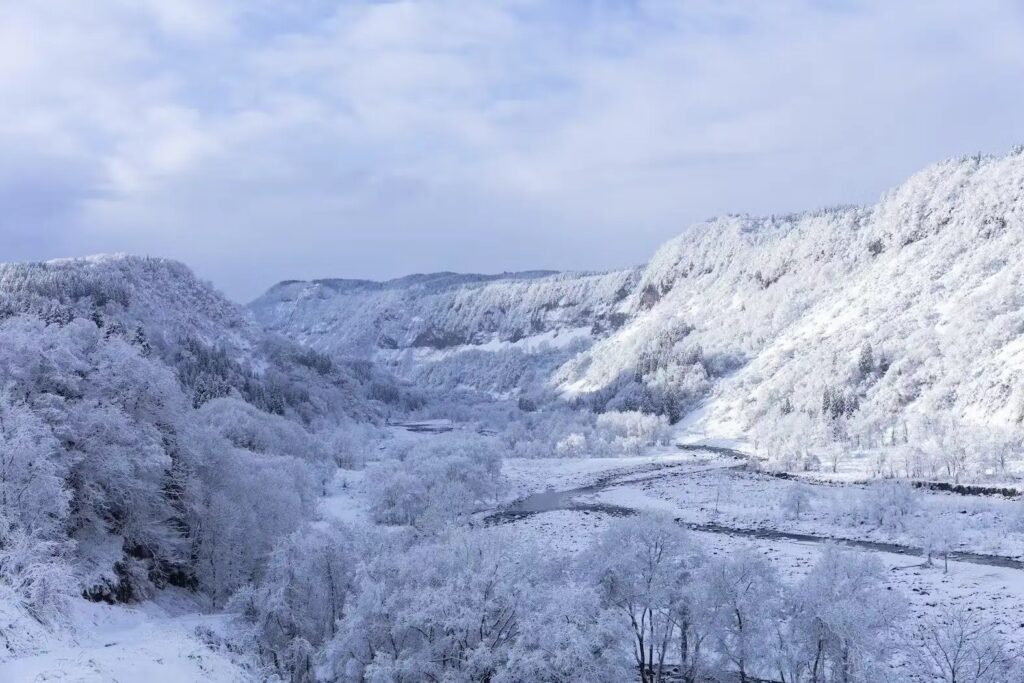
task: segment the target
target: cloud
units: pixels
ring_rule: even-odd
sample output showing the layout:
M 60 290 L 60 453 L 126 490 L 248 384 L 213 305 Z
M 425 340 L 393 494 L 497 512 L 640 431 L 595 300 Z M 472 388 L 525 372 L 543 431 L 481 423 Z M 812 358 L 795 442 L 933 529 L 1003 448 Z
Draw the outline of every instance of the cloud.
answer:
M 38 258 L 97 251 L 133 251 L 182 258 L 238 299 L 250 298 L 278 278 L 323 276 L 386 277 L 413 271 L 448 269 L 487 271 L 536 267 L 609 268 L 640 262 L 660 243 L 695 221 L 726 211 L 780 212 L 840 202 L 865 202 L 927 162 L 972 151 L 1002 152 L 1022 139 L 1024 12 L 1015 1 L 954 2 L 831 0 L 773 2 L 633 0 L 498 0 L 481 4 L 438 0 L 345 3 L 157 2 L 41 0 L 0 6 L 0 240 L 13 245 L 11 258 Z

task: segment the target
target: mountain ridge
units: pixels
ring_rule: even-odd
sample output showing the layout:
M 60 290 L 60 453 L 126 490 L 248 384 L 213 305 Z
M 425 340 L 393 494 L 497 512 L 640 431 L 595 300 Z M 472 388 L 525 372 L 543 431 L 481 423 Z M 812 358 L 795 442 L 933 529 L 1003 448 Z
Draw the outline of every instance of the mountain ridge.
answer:
M 660 247 L 645 266 L 600 274 L 544 276 L 523 285 L 498 280 L 449 289 L 445 296 L 405 289 L 400 297 L 317 291 L 312 285 L 297 286 L 292 302 L 259 298 L 249 307 L 261 324 L 331 355 L 342 352 L 378 358 L 409 378 L 441 377 L 440 386 L 469 386 L 500 394 L 546 391 L 571 401 L 590 400 L 596 409 L 625 408 L 669 413 L 674 420 L 703 401 L 710 403 L 709 419 L 747 433 L 761 422 L 795 421 L 789 415 L 819 416 L 824 394 L 835 391 L 860 407 L 842 420 L 877 422 L 856 428 L 882 433 L 909 416 L 932 412 L 968 422 L 1012 424 L 1024 420 L 1024 375 L 1013 367 L 1024 358 L 1024 305 L 1013 286 L 1024 274 L 1010 256 L 1024 248 L 1024 147 L 1003 156 L 963 156 L 926 167 L 869 206 L 843 206 L 768 217 L 729 215 L 699 223 Z M 574 330 L 574 352 L 547 349 L 546 376 L 496 390 L 491 379 L 475 385 L 472 372 L 458 372 L 457 354 L 480 366 L 480 354 L 492 353 L 494 364 L 511 362 L 512 347 L 524 339 L 557 336 Z M 866 345 L 879 357 L 870 372 L 859 377 L 854 366 Z M 531 353 L 515 362 L 537 360 Z M 981 378 L 972 366 L 986 368 Z

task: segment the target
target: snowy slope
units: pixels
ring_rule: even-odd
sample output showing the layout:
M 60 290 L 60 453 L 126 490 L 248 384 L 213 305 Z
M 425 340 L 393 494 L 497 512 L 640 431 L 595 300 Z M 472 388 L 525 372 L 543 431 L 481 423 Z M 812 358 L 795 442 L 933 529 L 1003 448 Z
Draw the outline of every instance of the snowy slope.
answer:
M 710 395 L 705 419 L 743 431 L 788 414 L 812 415 L 820 411 L 826 389 L 846 398 L 850 419 L 882 424 L 925 412 L 985 424 L 1016 422 L 1024 416 L 1024 294 L 1020 286 L 1024 270 L 1024 153 L 1018 150 L 1002 158 L 972 157 L 941 162 L 915 175 L 871 207 L 846 207 L 774 217 L 726 216 L 697 225 L 662 247 L 642 269 L 607 274 L 453 279 L 447 275 L 436 288 L 420 282 L 365 283 L 297 282 L 278 285 L 250 307 L 262 324 L 323 351 L 372 355 L 395 349 L 421 349 L 405 356 L 404 372 L 414 375 L 439 359 L 436 351 L 466 350 L 495 351 L 494 342 L 591 326 L 595 333 L 545 368 L 547 383 L 569 398 L 617 391 L 634 376 L 649 384 L 689 385 L 687 396 Z M 858 367 L 866 342 L 872 347 L 870 366 Z M 468 365 L 482 365 L 466 355 Z
M 372 355 L 374 351 L 412 348 L 441 349 L 499 341 L 510 342 L 551 331 L 590 325 L 613 314 L 615 305 L 630 292 L 637 273 L 631 270 L 599 275 L 588 274 L 520 273 L 497 276 L 438 274 L 412 276 L 382 283 L 342 280 L 279 283 L 249 307 L 265 328 L 282 332 L 319 350 L 356 355 Z
M 602 274 L 531 272 L 490 276 L 443 273 L 411 276 L 382 283 L 344 280 L 280 283 L 249 306 L 257 320 L 267 328 L 336 357 L 371 358 L 416 384 L 443 390 L 468 387 L 504 396 L 547 381 L 556 368 L 598 338 L 604 338 L 626 319 L 618 310 L 637 283 L 638 269 Z
M 157 343 L 167 336 L 193 335 L 208 343 L 226 344 L 241 350 L 252 346 L 252 338 L 261 333 L 242 309 L 222 296 L 210 285 L 200 280 L 183 264 L 167 259 L 114 254 L 34 263 L 0 263 L 0 319 L 19 313 L 35 314 L 49 321 L 62 322 L 74 316 L 108 317 L 133 330 L 138 325 L 144 326 Z
M 860 415 L 895 416 L 910 412 L 952 416 L 985 423 L 1018 422 L 1024 415 L 1024 296 L 1020 288 L 1024 268 L 1018 256 L 1024 252 L 1024 154 L 1017 152 L 1003 158 L 968 158 L 942 163 L 920 172 L 871 208 L 847 208 L 780 218 L 724 218 L 701 225 L 662 248 L 645 271 L 637 291 L 655 288 L 662 297 L 648 311 L 634 294 L 631 324 L 562 371 L 565 380 L 601 385 L 628 363 L 637 343 L 674 318 L 681 317 L 694 326 L 693 338 L 708 352 L 735 354 L 745 360 L 741 369 L 715 386 L 711 420 L 733 420 L 744 426 L 777 413 L 786 400 L 795 411 L 817 412 L 826 385 L 858 397 Z M 866 375 L 857 366 L 865 341 L 872 346 L 876 366 Z
M 41 680 L 229 681 L 243 679 L 243 672 L 210 634 L 223 621 L 196 612 L 221 603 L 259 569 L 275 543 L 312 517 L 318 492 L 316 474 L 334 468 L 336 436 L 359 419 L 380 417 L 386 407 L 376 395 L 401 399 L 401 390 L 371 365 L 338 363 L 261 329 L 244 310 L 174 261 L 126 256 L 99 256 L 40 263 L 0 264 L 0 546 L 0 681 Z M 213 598 L 163 611 L 155 604 L 179 588 Z M 132 608 L 106 607 L 98 602 L 132 603 Z M 244 567 L 233 576 L 224 567 Z
M 267 334 L 246 309 L 227 299 L 209 284 L 196 277 L 187 266 L 173 260 L 117 254 L 31 263 L 0 263 L 0 321 L 19 315 L 35 316 L 51 324 L 63 325 L 78 317 L 92 320 L 108 335 L 121 336 L 135 344 L 144 344 L 175 369 L 181 380 L 195 392 L 197 402 L 234 393 L 270 412 L 293 412 L 307 419 L 329 410 L 363 418 L 374 413 L 367 401 L 366 384 L 391 384 L 391 378 L 362 363 L 355 368 L 343 362 L 324 367 L 323 360 L 282 337 Z M 278 405 L 264 405 L 268 389 L 285 395 Z
M 188 596 L 167 596 L 162 602 L 171 603 L 168 607 L 151 602 L 129 607 L 75 601 L 66 617 L 66 628 L 58 632 L 35 633 L 28 651 L 9 656 L 0 649 L 0 680 L 13 682 L 28 681 L 51 681 L 107 683 L 113 681 L 145 681 L 149 683 L 238 683 L 256 680 L 249 663 L 242 655 L 232 654 L 218 644 L 218 633 L 230 629 L 226 615 L 203 615 L 190 605 Z M 31 623 L 31 619 L 18 624 Z

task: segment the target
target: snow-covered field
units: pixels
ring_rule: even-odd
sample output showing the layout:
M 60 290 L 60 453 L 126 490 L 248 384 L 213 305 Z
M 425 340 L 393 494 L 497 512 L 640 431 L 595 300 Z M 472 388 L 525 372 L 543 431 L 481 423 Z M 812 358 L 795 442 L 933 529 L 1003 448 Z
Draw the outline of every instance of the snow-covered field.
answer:
M 607 503 L 638 511 L 660 511 L 690 523 L 709 523 L 737 529 L 776 529 L 818 536 L 903 544 L 915 548 L 920 544 L 912 529 L 916 522 L 930 521 L 964 528 L 959 550 L 1024 558 L 1024 527 L 1018 523 L 1022 501 L 991 498 L 979 498 L 920 492 L 921 506 L 906 523 L 906 529 L 891 529 L 864 524 L 849 525 L 830 511 L 863 492 L 863 487 L 812 485 L 810 508 L 798 520 L 788 517 L 779 506 L 794 482 L 736 469 L 734 460 L 717 458 L 714 453 L 680 455 L 672 452 L 633 459 L 511 461 L 504 472 L 524 489 L 542 481 L 547 489 L 573 489 L 583 487 L 612 472 L 622 474 L 597 492 L 580 494 L 574 501 Z M 960 605 L 987 615 L 1001 625 L 1000 632 L 1019 648 L 1024 646 L 1024 573 L 1023 569 L 949 560 L 947 573 L 940 559 L 928 567 L 921 556 L 855 548 L 855 552 L 872 554 L 886 566 L 890 586 L 907 596 L 912 616 L 904 626 L 908 638 L 912 636 L 914 624 L 944 608 Z M 502 521 L 523 538 L 537 542 L 552 553 L 572 555 L 590 547 L 616 516 L 598 511 L 559 509 Z M 767 556 L 787 580 L 802 578 L 823 549 L 822 543 L 774 538 L 754 538 L 736 534 L 692 531 L 712 555 L 728 555 L 743 547 L 752 547 Z M 662 470 L 651 470 L 657 464 L 670 465 Z

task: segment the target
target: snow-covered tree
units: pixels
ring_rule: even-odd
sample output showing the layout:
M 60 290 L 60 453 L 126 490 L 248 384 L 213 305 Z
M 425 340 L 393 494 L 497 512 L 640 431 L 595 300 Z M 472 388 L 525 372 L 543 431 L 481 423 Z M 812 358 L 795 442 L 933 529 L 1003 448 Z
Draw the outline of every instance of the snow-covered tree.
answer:
M 312 527 L 302 529 L 284 539 L 271 553 L 263 575 L 255 587 L 244 589 L 233 598 L 232 606 L 249 626 L 261 656 L 281 672 L 286 672 L 294 683 L 311 683 L 317 679 L 314 673 L 314 654 L 336 635 L 353 595 L 357 560 L 349 531 L 342 527 L 323 528 Z
M 814 497 L 814 492 L 810 486 L 799 482 L 793 482 L 779 501 L 779 505 L 784 514 L 793 519 L 800 520 L 802 514 L 808 510 Z
M 825 549 L 809 574 L 789 591 L 787 602 L 790 620 L 788 630 L 782 630 L 781 653 L 790 652 L 788 680 L 816 683 L 868 683 L 877 679 L 891 655 L 894 630 L 905 612 L 905 606 L 893 591 L 887 590 L 885 570 L 876 558 L 830 547 Z
M 960 607 L 948 607 L 936 616 L 926 618 L 917 630 L 918 639 L 909 645 L 909 655 L 918 675 L 927 680 L 945 683 L 1002 683 L 1019 679 L 1024 672 L 1021 659 L 1012 654 L 996 622 L 989 620 L 980 612 Z
M 679 618 L 685 610 L 681 609 L 679 591 L 685 591 L 693 580 L 693 573 L 701 561 L 701 553 L 686 533 L 669 517 L 651 513 L 614 521 L 600 540 L 583 560 L 604 604 L 615 611 L 632 630 L 633 654 L 639 676 L 644 683 L 656 683 L 662 680 L 666 659 L 673 648 L 673 638 Z
M 417 444 L 372 468 L 368 491 L 371 501 L 371 510 L 376 520 L 388 524 L 416 525 L 425 528 L 438 528 L 471 512 L 480 504 L 494 499 L 502 486 L 500 445 L 496 440 L 482 436 L 450 433 L 422 444 Z
M 769 663 L 772 651 L 773 635 L 772 627 L 780 617 L 782 585 L 774 568 L 762 555 L 751 549 L 743 549 L 726 558 L 709 561 L 697 580 L 704 583 L 707 596 L 711 634 L 717 656 L 722 666 L 733 671 L 742 683 L 747 683 L 761 668 Z
M 916 525 L 915 531 L 928 566 L 932 566 L 933 558 L 938 557 L 942 558 L 944 572 L 948 572 L 948 562 L 950 553 L 958 549 L 961 537 L 961 529 L 958 521 L 938 518 L 926 518 Z
M 577 583 L 564 584 L 564 579 L 550 577 L 539 587 L 535 607 L 523 615 L 520 633 L 509 653 L 505 667 L 494 676 L 493 683 L 518 683 L 524 681 L 540 683 L 617 683 L 632 678 L 635 674 L 623 652 L 623 646 L 630 638 L 629 630 L 624 621 L 613 611 L 603 607 L 595 588 Z
M 34 533 L 46 538 L 57 539 L 68 519 L 70 495 L 63 485 L 67 471 L 62 472 L 58 459 L 59 445 L 48 426 L 24 405 L 12 405 L 6 397 L 0 397 L 0 518 L 11 524 L 15 524 L 28 533 Z
M 385 553 L 369 559 L 360 574 L 358 594 L 325 656 L 325 666 L 333 681 L 416 681 L 429 680 L 464 681 L 499 680 L 514 652 L 521 653 L 517 646 L 524 619 L 537 610 L 538 576 L 534 569 L 540 562 L 528 549 L 505 538 L 459 533 L 408 546 L 393 539 L 386 541 Z

